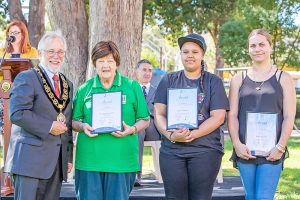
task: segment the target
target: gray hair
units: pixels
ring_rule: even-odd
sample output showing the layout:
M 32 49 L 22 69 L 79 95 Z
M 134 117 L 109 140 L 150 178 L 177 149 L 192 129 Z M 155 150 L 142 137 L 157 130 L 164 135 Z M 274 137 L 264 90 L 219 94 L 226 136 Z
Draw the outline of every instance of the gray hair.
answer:
M 152 65 L 152 64 L 149 60 L 145 59 L 143 59 L 137 62 L 139 63 L 136 64 L 136 68 L 137 70 L 140 66 L 140 65 L 145 63 L 148 64 Z
M 39 42 L 38 46 L 38 50 L 46 50 L 46 46 L 48 42 L 56 38 L 62 39 L 60 40 L 63 42 L 65 50 L 67 49 L 67 46 L 66 41 L 60 30 L 55 30 L 57 31 L 53 31 L 45 33 Z

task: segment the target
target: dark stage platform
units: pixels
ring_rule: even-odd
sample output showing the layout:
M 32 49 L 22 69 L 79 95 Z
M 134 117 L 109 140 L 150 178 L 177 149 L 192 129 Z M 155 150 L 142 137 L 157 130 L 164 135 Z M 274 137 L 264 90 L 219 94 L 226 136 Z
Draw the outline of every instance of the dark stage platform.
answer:
M 240 177 L 224 177 L 224 183 L 216 183 L 214 187 L 213 196 L 213 200 L 244 200 L 244 193 Z M 130 200 L 164 200 L 165 195 L 163 187 L 163 184 L 159 184 L 156 180 L 144 179 L 143 178 L 141 187 L 135 187 L 130 196 Z M 64 182 L 63 186 L 60 200 L 76 200 L 73 182 L 65 183 Z M 2 197 L 1 200 L 13 200 L 13 197 Z

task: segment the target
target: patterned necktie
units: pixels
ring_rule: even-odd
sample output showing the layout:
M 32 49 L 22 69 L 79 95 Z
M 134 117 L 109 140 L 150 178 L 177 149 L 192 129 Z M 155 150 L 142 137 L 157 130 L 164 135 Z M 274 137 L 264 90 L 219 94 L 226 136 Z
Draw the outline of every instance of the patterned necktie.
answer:
M 146 88 L 146 86 L 142 86 L 143 93 L 146 100 L 147 95 Z
M 54 85 L 55 93 L 57 97 L 60 97 L 60 93 L 59 82 L 59 78 L 57 74 L 55 74 L 52 78 L 54 81 Z

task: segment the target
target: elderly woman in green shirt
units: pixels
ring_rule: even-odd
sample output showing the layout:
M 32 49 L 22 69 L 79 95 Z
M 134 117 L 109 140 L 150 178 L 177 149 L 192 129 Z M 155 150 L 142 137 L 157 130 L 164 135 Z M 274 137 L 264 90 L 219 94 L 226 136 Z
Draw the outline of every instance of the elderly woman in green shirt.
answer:
M 136 172 L 139 171 L 138 150 L 138 137 L 136 133 L 148 127 L 149 123 L 149 112 L 140 85 L 135 81 L 123 76 L 118 72 L 117 68 L 120 64 L 120 55 L 116 44 L 110 41 L 101 41 L 95 45 L 92 51 L 92 61 L 97 73 L 97 75 L 79 87 L 74 99 L 73 110 L 73 130 L 79 132 L 77 142 L 75 166 L 75 188 L 78 200 L 127 200 L 134 184 Z M 122 91 L 122 110 L 123 130 L 110 133 L 98 134 L 94 134 L 91 124 L 92 120 L 92 95 L 97 93 L 116 92 Z

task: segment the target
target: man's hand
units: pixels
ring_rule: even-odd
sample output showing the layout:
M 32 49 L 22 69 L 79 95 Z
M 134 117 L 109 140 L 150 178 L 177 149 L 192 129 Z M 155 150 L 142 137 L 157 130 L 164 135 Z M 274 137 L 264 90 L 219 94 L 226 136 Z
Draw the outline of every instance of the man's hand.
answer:
M 53 135 L 56 135 L 54 136 L 60 135 L 66 132 L 68 128 L 67 127 L 65 123 L 62 123 L 57 121 L 53 121 L 52 126 L 50 133 Z

